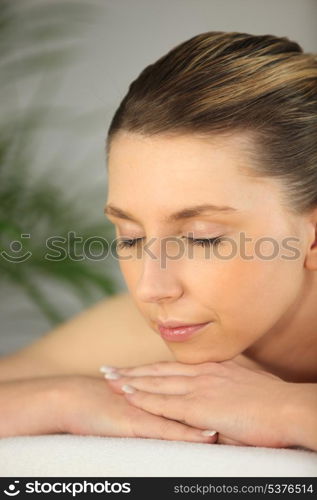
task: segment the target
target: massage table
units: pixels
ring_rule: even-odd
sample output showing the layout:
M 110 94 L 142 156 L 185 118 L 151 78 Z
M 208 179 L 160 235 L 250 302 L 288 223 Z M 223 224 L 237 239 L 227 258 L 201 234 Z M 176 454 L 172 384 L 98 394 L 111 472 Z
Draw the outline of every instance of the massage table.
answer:
M 68 434 L 8 437 L 0 439 L 0 477 L 7 477 L 68 477 L 200 477 L 317 477 L 317 452 L 301 448 L 275 448 L 227 445 L 141 438 L 81 436 Z

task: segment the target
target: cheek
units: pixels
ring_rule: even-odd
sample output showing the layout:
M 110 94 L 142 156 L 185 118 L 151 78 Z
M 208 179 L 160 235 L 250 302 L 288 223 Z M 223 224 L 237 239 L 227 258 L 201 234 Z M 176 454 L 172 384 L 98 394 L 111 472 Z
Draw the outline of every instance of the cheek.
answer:
M 207 293 L 211 307 L 216 311 L 220 321 L 220 327 L 227 333 L 247 342 L 249 338 L 257 338 L 272 328 L 296 301 L 299 293 L 303 277 L 302 268 L 299 262 L 282 260 L 278 258 L 271 261 L 259 260 L 245 261 L 240 258 L 210 267 L 209 275 L 204 278 L 208 291 Z
M 300 261 L 289 261 L 278 258 L 267 260 L 256 258 L 247 260 L 238 255 L 233 258 L 227 258 L 230 252 L 226 250 L 218 253 L 218 258 L 214 256 L 208 259 L 203 258 L 202 249 L 196 250 L 195 259 L 189 260 L 185 259 L 181 262 L 176 274 L 181 276 L 182 285 L 193 299 L 195 301 L 216 314 L 223 325 L 232 324 L 237 329 L 239 324 L 243 330 L 250 326 L 250 322 L 255 321 L 259 329 L 268 327 L 280 316 L 296 297 L 300 286 L 302 274 L 302 267 Z M 142 273 L 143 265 L 142 259 L 132 259 L 130 260 L 119 260 L 120 267 L 128 288 L 132 291 L 136 288 Z M 246 251 L 247 255 L 255 255 L 250 251 Z M 266 253 L 270 253 L 269 247 Z M 197 257 L 197 251 L 201 252 Z

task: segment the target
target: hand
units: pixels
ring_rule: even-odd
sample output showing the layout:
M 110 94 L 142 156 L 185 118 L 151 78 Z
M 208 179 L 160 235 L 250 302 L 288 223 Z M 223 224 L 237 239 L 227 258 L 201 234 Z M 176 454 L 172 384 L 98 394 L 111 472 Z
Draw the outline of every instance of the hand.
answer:
M 216 436 L 201 436 L 201 429 L 170 420 L 161 416 L 157 416 L 130 405 L 122 395 L 115 394 L 108 386 L 103 378 L 76 375 L 66 378 L 59 391 L 58 399 L 62 415 L 60 419 L 60 428 L 63 432 L 81 435 L 89 435 L 127 437 L 135 437 L 208 443 L 216 443 Z
M 119 368 L 117 372 L 121 378 L 107 381 L 116 393 L 123 394 L 129 403 L 136 408 L 142 409 L 155 415 L 175 420 L 202 429 L 213 429 L 218 431 L 218 443 L 280 448 L 292 446 L 286 431 L 287 426 L 288 398 L 292 396 L 288 389 L 291 384 L 270 373 L 260 370 L 251 370 L 231 360 L 222 362 L 209 362 L 191 365 L 177 362 L 162 362 L 130 368 Z M 133 394 L 123 392 L 121 387 L 126 384 L 137 389 Z

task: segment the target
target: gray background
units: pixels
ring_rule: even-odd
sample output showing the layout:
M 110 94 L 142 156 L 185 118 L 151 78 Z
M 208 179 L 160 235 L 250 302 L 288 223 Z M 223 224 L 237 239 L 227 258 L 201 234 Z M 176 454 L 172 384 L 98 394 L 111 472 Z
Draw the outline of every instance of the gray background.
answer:
M 177 44 L 199 33 L 210 30 L 247 32 L 257 34 L 272 34 L 288 37 L 300 43 L 305 51 L 317 52 L 317 0 L 100 0 L 95 3 L 102 8 L 97 19 L 88 21 L 83 27 L 80 57 L 64 68 L 61 81 L 54 95 L 56 104 L 74 107 L 78 114 L 91 112 L 91 118 L 87 127 L 73 126 L 65 133 L 43 131 L 38 140 L 35 163 L 31 166 L 36 176 L 47 168 L 44 159 L 60 150 L 63 166 L 56 176 L 66 192 L 80 192 L 78 203 L 85 203 L 85 194 L 97 189 L 94 206 L 86 206 L 92 217 L 100 217 L 106 194 L 106 176 L 104 152 L 105 132 L 113 114 L 131 82 L 145 66 L 151 63 Z M 49 330 L 51 326 L 20 290 L 0 284 L 0 354 L 6 354 L 26 345 Z M 68 318 L 82 310 L 82 306 L 69 291 L 60 289 L 53 283 L 46 283 L 47 290 L 64 308 Z M 31 79 L 21 85 L 17 82 L 19 106 L 24 107 L 33 95 L 37 81 Z M 125 286 L 118 269 L 114 269 L 123 290 Z M 51 0 L 42 0 L 34 3 L 46 4 Z M 97 294 L 94 301 L 103 297 Z M 78 166 L 81 161 L 80 176 Z

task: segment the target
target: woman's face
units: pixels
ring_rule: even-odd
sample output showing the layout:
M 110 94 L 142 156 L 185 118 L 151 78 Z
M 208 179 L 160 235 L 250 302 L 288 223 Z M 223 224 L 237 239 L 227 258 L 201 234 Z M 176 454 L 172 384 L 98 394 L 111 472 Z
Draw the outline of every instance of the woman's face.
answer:
M 119 264 L 130 293 L 137 307 L 148 323 L 159 334 L 156 321 L 176 320 L 184 324 L 211 323 L 186 341 L 180 342 L 165 341 L 177 360 L 186 363 L 199 363 L 207 361 L 224 361 L 241 353 L 277 325 L 281 326 L 293 312 L 304 285 L 304 266 L 307 232 L 300 216 L 291 214 L 282 204 L 281 186 L 276 179 L 251 177 L 242 169 L 253 165 L 242 147 L 244 137 L 236 135 L 229 138 L 217 136 L 207 140 L 193 135 L 170 136 L 164 135 L 148 137 L 121 131 L 113 138 L 109 154 L 108 206 L 118 207 L 127 217 L 121 217 L 118 212 L 108 209 L 107 214 L 116 227 L 116 236 L 128 240 L 139 239 L 133 248 L 117 248 Z M 189 213 L 173 219 L 171 215 L 186 209 L 206 204 L 214 206 L 194 216 Z M 200 240 L 221 237 L 227 238 L 215 246 L 204 247 L 190 242 L 185 236 Z

